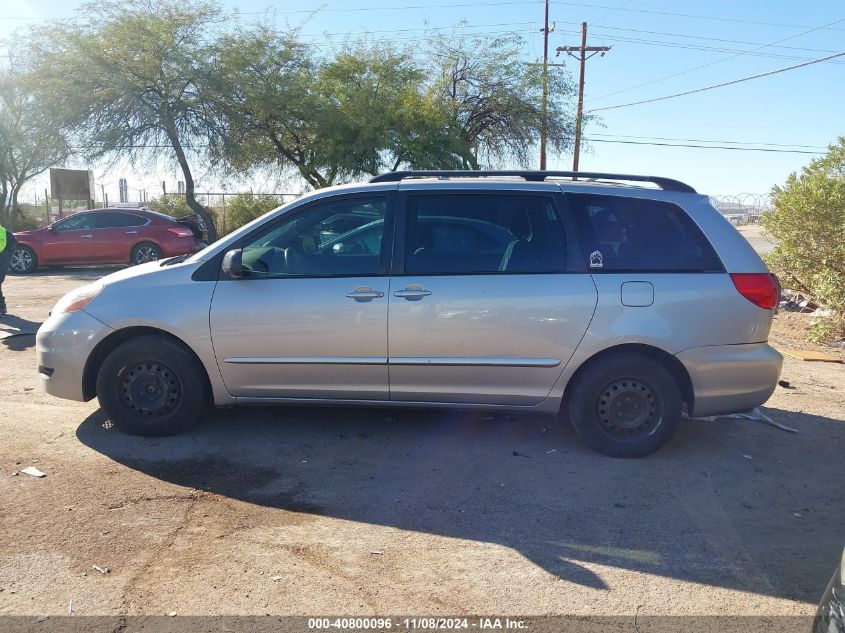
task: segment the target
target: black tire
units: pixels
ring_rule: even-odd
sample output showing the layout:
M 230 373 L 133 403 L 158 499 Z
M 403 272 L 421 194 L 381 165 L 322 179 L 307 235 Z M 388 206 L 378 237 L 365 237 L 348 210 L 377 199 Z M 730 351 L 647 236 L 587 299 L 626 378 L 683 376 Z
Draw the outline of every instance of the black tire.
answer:
M 130 255 L 130 265 L 138 265 L 161 259 L 163 254 L 161 248 L 153 242 L 143 242 L 134 246 Z
M 30 248 L 24 245 L 16 245 L 12 251 L 8 270 L 13 274 L 28 274 L 34 272 L 38 267 L 38 259 L 36 253 Z
M 567 398 L 567 408 L 570 419 L 575 429 L 587 445 L 606 455 L 625 458 L 644 457 L 660 449 L 676 432 L 681 420 L 682 397 L 678 385 L 668 370 L 657 361 L 637 353 L 618 353 L 600 358 L 589 365 L 577 377 Z
M 135 435 L 154 436 L 174 435 L 186 430 L 197 420 L 205 402 L 205 386 L 202 367 L 194 356 L 179 343 L 160 335 L 147 335 L 124 342 L 109 354 L 100 367 L 97 379 L 97 395 L 101 406 L 113 424 L 122 430 Z

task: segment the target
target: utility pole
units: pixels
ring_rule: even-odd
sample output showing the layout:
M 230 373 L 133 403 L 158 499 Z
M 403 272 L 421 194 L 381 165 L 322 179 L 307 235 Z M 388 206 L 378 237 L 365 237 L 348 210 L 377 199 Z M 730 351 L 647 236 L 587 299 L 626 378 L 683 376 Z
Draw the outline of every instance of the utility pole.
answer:
M 560 47 L 556 48 L 558 56 L 563 51 L 579 60 L 580 64 L 579 82 L 574 150 L 573 161 L 573 171 L 578 171 L 582 128 L 583 110 L 583 98 L 585 79 L 585 61 L 599 52 L 602 56 L 612 48 L 605 46 L 587 46 L 587 23 L 583 21 L 581 44 L 579 47 L 571 46 Z M 587 53 L 592 53 L 588 57 Z M 577 56 L 573 54 L 577 52 Z
M 545 0 L 545 13 L 543 33 L 544 37 L 543 60 L 543 89 L 541 107 L 540 153 L 540 170 L 546 170 L 547 118 L 548 88 L 548 50 L 549 28 L 549 0 Z

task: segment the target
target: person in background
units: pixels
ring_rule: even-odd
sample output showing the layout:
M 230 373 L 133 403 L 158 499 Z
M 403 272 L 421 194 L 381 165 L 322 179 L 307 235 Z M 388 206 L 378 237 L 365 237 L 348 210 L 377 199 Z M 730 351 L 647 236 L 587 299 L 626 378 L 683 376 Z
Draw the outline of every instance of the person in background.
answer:
M 0 225 L 0 316 L 4 315 L 7 313 L 5 299 L 2 292 L 2 285 L 8 269 L 14 247 L 16 243 L 14 236 L 11 232 Z

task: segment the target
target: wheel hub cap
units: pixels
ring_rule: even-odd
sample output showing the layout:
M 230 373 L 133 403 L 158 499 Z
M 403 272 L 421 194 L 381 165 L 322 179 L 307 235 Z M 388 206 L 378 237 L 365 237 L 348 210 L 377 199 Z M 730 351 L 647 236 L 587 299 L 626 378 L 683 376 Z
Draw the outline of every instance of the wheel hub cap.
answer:
M 130 368 L 123 379 L 121 386 L 123 398 L 131 409 L 142 415 L 156 416 L 165 415 L 174 409 L 179 403 L 182 397 L 181 384 L 177 377 L 171 369 L 161 363 L 143 363 Z
M 659 424 L 662 416 L 660 403 L 649 386 L 639 380 L 628 378 L 614 380 L 602 389 L 597 401 L 597 414 L 602 425 L 610 434 L 627 436 L 652 432 Z

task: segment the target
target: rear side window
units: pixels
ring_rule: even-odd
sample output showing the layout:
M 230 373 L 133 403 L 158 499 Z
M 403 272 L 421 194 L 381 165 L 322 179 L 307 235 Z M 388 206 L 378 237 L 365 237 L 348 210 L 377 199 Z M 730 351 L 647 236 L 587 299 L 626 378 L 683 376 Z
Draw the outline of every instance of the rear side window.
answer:
M 405 273 L 420 274 L 548 273 L 566 271 L 566 243 L 564 230 L 551 199 L 545 196 L 438 193 L 426 195 L 409 195 L 404 259 Z
M 711 272 L 724 270 L 714 250 L 702 232 L 680 207 L 672 203 L 638 198 L 581 194 L 567 194 L 567 198 L 575 214 L 583 240 L 586 260 L 591 271 Z

